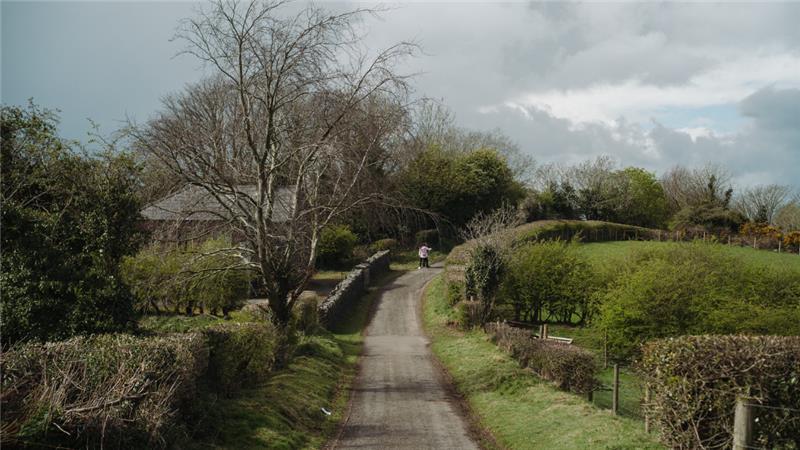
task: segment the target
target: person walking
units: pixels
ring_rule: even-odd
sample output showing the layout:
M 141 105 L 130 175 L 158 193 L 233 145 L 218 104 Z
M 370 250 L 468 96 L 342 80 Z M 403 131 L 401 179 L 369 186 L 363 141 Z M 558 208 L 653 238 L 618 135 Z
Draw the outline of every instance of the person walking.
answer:
M 429 259 L 429 253 L 432 249 L 426 245 L 428 243 L 423 243 L 418 252 L 420 260 L 418 269 L 425 268 L 429 267 L 428 257 Z

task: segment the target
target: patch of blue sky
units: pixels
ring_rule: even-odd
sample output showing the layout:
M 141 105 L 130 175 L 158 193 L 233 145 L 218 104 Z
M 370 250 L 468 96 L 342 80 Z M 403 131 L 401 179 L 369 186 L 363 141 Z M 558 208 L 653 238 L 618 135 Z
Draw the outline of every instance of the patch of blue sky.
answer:
M 694 108 L 678 107 L 663 108 L 651 113 L 652 119 L 659 124 L 668 128 L 676 129 L 699 128 L 707 128 L 717 134 L 729 134 L 739 131 L 748 119 L 741 115 L 737 104 L 722 104 Z M 652 128 L 656 124 L 650 123 L 647 128 Z

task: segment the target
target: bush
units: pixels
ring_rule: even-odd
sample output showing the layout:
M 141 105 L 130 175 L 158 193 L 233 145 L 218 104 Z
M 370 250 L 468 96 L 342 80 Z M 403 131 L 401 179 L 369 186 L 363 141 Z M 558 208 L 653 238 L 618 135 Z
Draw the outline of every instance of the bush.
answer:
M 421 230 L 416 233 L 415 236 L 416 245 L 421 245 L 426 242 L 429 246 L 433 245 L 437 242 L 439 238 L 439 234 L 437 229 L 428 229 L 424 230 Z
M 191 410 L 197 380 L 207 366 L 208 351 L 204 341 L 197 333 L 162 337 L 138 338 L 128 335 L 103 335 L 45 344 L 28 344 L 2 354 L 2 426 L 5 444 L 13 444 L 17 441 L 95 448 L 99 447 L 124 448 L 164 447 L 181 432 L 181 414 Z
M 596 287 L 594 270 L 588 263 L 579 257 L 573 245 L 562 241 L 549 241 L 529 244 L 516 248 L 503 278 L 499 299 L 513 308 L 513 319 L 538 323 L 547 319 L 570 324 L 575 317 L 582 323 L 592 318 L 595 309 L 592 300 Z
M 208 371 L 208 380 L 211 384 L 211 388 L 229 395 L 245 384 L 261 381 L 266 378 L 273 366 L 280 344 L 280 335 L 274 325 L 269 322 L 257 323 L 239 323 L 229 322 L 208 327 L 202 331 L 207 340 L 210 349 Z
M 225 315 L 241 306 L 248 295 L 253 274 L 242 268 L 242 258 L 234 252 L 225 250 L 232 246 L 228 239 L 210 239 L 198 244 L 193 244 L 183 248 L 172 246 L 153 245 L 144 249 L 134 256 L 124 258 L 121 272 L 124 282 L 129 286 L 136 297 L 136 308 L 143 313 L 153 312 L 160 313 L 162 309 L 183 310 L 188 314 L 193 314 L 195 308 Z
M 524 367 L 528 367 L 544 379 L 553 381 L 560 389 L 583 394 L 593 391 L 597 385 L 596 374 L 598 369 L 594 356 L 588 351 L 576 346 L 535 338 L 530 331 L 511 327 L 501 323 L 492 323 L 487 325 L 487 331 L 498 346 L 508 352 Z
M 446 284 L 447 290 L 446 294 L 447 300 L 449 305 L 453 306 L 459 302 L 464 299 L 465 293 L 464 294 L 465 289 L 463 280 L 448 279 Z
M 490 245 L 479 245 L 472 252 L 470 256 L 470 260 L 465 270 L 465 293 L 468 299 L 474 299 L 480 301 L 483 306 L 482 319 L 487 320 L 493 311 L 496 292 L 500 285 L 501 278 L 505 269 L 505 264 L 498 250 L 494 247 Z
M 383 239 L 373 242 L 370 246 L 370 251 L 375 252 L 386 250 L 394 250 L 398 247 L 398 243 L 396 239 L 386 238 L 388 239 Z
M 123 280 L 129 287 L 135 298 L 134 308 L 140 313 L 161 313 L 162 309 L 182 302 L 183 291 L 179 277 L 183 263 L 180 253 L 171 247 L 155 245 L 150 245 L 135 255 L 124 258 L 121 267 L 121 275 Z
M 127 330 L 134 314 L 132 297 L 124 284 L 119 282 L 119 264 L 122 257 L 134 253 L 142 238 L 137 222 L 141 206 L 136 193 L 138 186 L 138 168 L 132 157 L 107 148 L 105 152 L 84 152 L 56 135 L 57 119 L 54 114 L 31 105 L 27 108 L 1 106 L 0 111 L 2 177 L 0 181 L 0 195 L 2 231 L 0 235 L 0 292 L 0 315 L 3 319 L 0 337 L 3 346 L 29 340 L 47 341 L 85 334 L 122 331 Z
M 297 318 L 297 329 L 307 334 L 313 333 L 319 325 L 319 315 L 318 311 L 320 298 L 316 296 L 302 298 L 298 303 L 299 314 Z
M 209 239 L 194 249 L 190 248 L 186 255 L 187 260 L 185 264 L 187 296 L 187 311 L 191 312 L 195 305 L 206 308 L 215 313 L 220 312 L 227 317 L 229 312 L 242 306 L 249 293 L 250 285 L 254 275 L 241 267 L 245 261 L 235 252 L 226 250 L 232 246 L 228 239 Z
M 758 448 L 798 448 L 800 444 L 800 417 L 796 412 L 800 407 L 800 336 L 684 336 L 648 342 L 643 349 L 640 369 L 651 391 L 650 402 L 643 406 L 660 429 L 661 438 L 664 444 L 673 448 L 730 448 L 732 444 L 733 412 L 737 396 L 751 397 L 750 403 L 763 406 L 754 408 L 756 419 L 754 446 Z
M 460 328 L 464 330 L 469 330 L 482 324 L 482 306 L 481 302 L 475 301 L 461 301 L 456 304 L 456 320 Z
M 344 225 L 333 225 L 322 230 L 317 250 L 317 262 L 319 267 L 324 268 L 334 268 L 342 266 L 352 259 L 353 255 L 353 251 L 358 239 L 348 226 Z

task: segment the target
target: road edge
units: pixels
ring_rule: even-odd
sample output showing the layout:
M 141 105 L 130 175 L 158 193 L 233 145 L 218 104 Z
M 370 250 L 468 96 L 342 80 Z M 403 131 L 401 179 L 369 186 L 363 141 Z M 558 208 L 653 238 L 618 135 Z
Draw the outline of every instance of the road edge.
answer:
M 458 389 L 451 374 L 437 356 L 431 347 L 433 340 L 424 319 L 424 308 L 427 301 L 427 294 L 431 283 L 444 273 L 444 270 L 426 282 L 421 291 L 420 297 L 417 302 L 417 313 L 423 334 L 428 341 L 427 347 L 429 348 L 431 359 L 441 383 L 445 391 L 456 406 L 460 416 L 465 419 L 469 436 L 481 448 L 485 450 L 501 450 L 505 449 L 487 427 L 482 424 L 480 417 L 470 404 L 468 400 Z

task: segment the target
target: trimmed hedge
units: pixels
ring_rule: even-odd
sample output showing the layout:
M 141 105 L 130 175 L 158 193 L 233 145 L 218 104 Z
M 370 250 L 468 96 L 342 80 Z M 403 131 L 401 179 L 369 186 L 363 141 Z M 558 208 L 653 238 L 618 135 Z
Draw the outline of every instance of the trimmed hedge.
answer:
M 237 323 L 233 322 L 213 325 L 202 331 L 208 343 L 210 350 L 207 377 L 212 389 L 229 395 L 245 385 L 264 380 L 268 375 L 273 367 L 280 344 L 280 334 L 274 325 L 270 322 L 255 322 Z
M 596 376 L 598 369 L 594 356 L 588 351 L 576 346 L 535 338 L 530 331 L 512 327 L 504 323 L 495 322 L 486 325 L 486 330 L 498 346 L 508 352 L 524 367 L 530 368 L 541 377 L 555 383 L 560 389 L 582 394 L 593 391 L 599 385 Z
M 754 445 L 759 448 L 800 448 L 800 370 L 800 337 L 796 336 L 687 336 L 652 341 L 644 345 L 639 369 L 651 392 L 651 401 L 643 406 L 659 428 L 662 442 L 672 448 L 731 448 L 735 404 L 738 395 L 751 397 L 750 403 L 764 406 L 753 408 L 757 418 L 755 430 L 756 436 Z
M 533 242 L 549 240 L 570 241 L 578 236 L 581 242 L 598 242 L 622 240 L 656 240 L 667 239 L 668 233 L 662 231 L 627 225 L 596 221 L 560 220 L 543 220 L 522 225 L 504 232 L 499 238 L 507 240 L 512 242 L 512 247 L 518 247 Z M 459 291 L 463 293 L 465 284 L 464 271 L 469 262 L 471 254 L 476 245 L 476 241 L 467 241 L 451 250 L 445 262 L 445 278 L 449 292 L 456 296 Z M 450 298 L 451 304 L 455 304 L 466 297 Z
M 179 411 L 190 411 L 198 379 L 208 365 L 208 349 L 203 338 L 197 333 L 170 336 L 139 338 L 129 335 L 104 335 L 74 338 L 66 341 L 43 344 L 28 344 L 2 354 L 2 427 L 5 444 L 17 445 L 27 442 L 57 444 L 94 448 L 162 447 L 179 437 L 183 426 Z
M 273 367 L 281 343 L 279 331 L 270 322 L 217 323 L 198 332 L 145 337 L 122 334 L 99 335 L 43 344 L 27 344 L 0 355 L 2 427 L 4 444 L 14 445 L 31 444 L 61 445 L 65 447 L 107 448 L 162 448 L 184 440 L 199 415 L 198 394 L 206 390 L 228 394 L 243 385 L 265 379 Z

